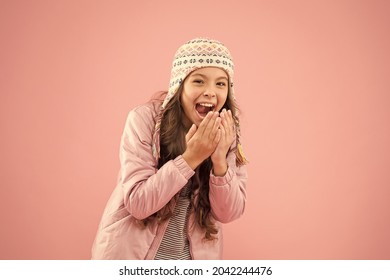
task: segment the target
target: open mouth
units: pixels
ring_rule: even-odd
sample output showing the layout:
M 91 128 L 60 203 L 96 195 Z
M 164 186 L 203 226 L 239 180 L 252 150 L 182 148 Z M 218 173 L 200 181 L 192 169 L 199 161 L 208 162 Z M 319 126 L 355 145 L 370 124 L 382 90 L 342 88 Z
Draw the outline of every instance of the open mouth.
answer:
M 210 103 L 197 103 L 195 107 L 195 108 L 198 113 L 202 118 L 206 116 L 208 112 L 213 111 L 215 107 L 215 105 Z

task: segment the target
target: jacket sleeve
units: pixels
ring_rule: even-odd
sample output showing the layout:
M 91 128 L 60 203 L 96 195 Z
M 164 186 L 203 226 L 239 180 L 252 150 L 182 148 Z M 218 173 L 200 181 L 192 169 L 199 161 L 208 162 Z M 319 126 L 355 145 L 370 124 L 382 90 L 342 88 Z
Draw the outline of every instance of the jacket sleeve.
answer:
M 152 154 L 152 138 L 155 122 L 153 115 L 153 108 L 145 106 L 140 106 L 131 111 L 127 118 L 125 128 L 121 139 L 120 152 L 121 174 L 119 179 L 124 193 L 124 205 L 131 215 L 137 219 L 144 219 L 158 211 L 170 201 L 173 196 L 183 188 L 191 177 L 193 176 L 194 172 L 181 156 L 169 161 L 157 170 L 157 163 Z
M 209 188 L 210 186 L 209 195 L 212 213 L 215 219 L 223 223 L 228 223 L 240 217 L 244 212 L 246 200 L 246 193 L 247 171 L 245 166 L 237 167 L 235 162 L 236 156 L 232 149 L 228 154 L 227 160 L 228 164 L 228 169 L 225 175 L 221 177 L 214 176 L 211 171 L 210 175 Z

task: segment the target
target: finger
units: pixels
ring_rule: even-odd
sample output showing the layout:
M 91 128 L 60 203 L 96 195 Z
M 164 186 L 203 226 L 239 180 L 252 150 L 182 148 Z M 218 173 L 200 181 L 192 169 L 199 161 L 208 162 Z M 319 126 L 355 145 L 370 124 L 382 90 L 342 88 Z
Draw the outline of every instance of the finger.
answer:
M 198 128 L 199 133 L 200 133 L 202 137 L 203 135 L 205 130 L 208 124 L 213 117 L 214 115 L 215 114 L 211 111 L 209 112 L 207 114 L 200 124 Z
M 217 116 L 219 116 L 219 114 L 218 112 L 214 112 L 210 118 L 207 124 L 205 125 L 202 136 L 205 137 L 210 137 L 210 135 L 215 129 L 215 122 L 219 119 L 221 119 Z M 220 120 L 219 121 L 220 123 Z
M 220 132 L 220 141 L 222 141 L 226 140 L 226 134 L 227 136 L 226 128 L 222 125 L 221 125 L 219 130 Z
M 231 109 L 230 111 L 229 109 L 227 113 L 228 119 L 228 124 L 230 128 L 230 130 L 233 134 L 235 130 L 235 123 L 232 113 Z
M 225 112 L 223 112 L 225 111 L 221 112 L 221 129 L 223 128 L 224 131 L 226 131 L 227 127 L 227 121 Z M 223 133 L 225 134 L 227 133 Z
M 227 111 L 224 111 L 222 114 L 222 124 L 224 127 L 226 132 L 226 136 L 230 136 L 233 132 L 233 125 L 232 120 L 229 115 Z
M 214 139 L 213 141 L 215 145 L 215 146 L 219 144 L 218 143 L 222 140 L 222 136 L 223 132 L 221 131 L 224 129 L 218 129 Z
M 233 119 L 231 110 L 228 110 L 226 113 L 226 117 L 229 123 L 229 125 L 234 125 L 234 121 Z
M 237 128 L 236 125 L 236 121 L 231 110 L 228 111 L 228 112 L 230 120 L 231 120 L 230 123 L 232 141 L 234 141 L 235 140 L 237 136 L 237 131 L 236 133 Z
M 217 117 L 215 121 L 211 130 L 210 131 L 209 135 L 208 135 L 210 140 L 213 141 L 215 139 L 216 135 L 218 132 L 221 125 L 221 118 L 219 117 Z
M 197 130 L 197 128 L 195 124 L 193 124 L 190 128 L 185 137 L 186 142 L 187 142 L 193 137 Z

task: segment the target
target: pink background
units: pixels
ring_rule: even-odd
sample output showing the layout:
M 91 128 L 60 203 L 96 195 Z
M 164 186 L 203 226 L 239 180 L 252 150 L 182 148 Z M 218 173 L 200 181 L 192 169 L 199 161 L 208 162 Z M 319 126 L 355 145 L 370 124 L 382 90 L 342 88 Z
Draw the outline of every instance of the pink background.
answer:
M 118 153 L 120 138 L 128 111 L 168 85 L 172 57 L 178 46 L 196 36 L 214 37 L 227 45 L 236 59 L 236 93 L 243 112 L 242 121 L 243 144 L 249 160 L 248 202 L 245 215 L 239 220 L 225 226 L 225 259 L 390 259 L 390 87 L 389 83 L 390 53 L 390 1 L 187 1 L 37 1 L 1 1 L 0 6 L 0 145 L 0 259 L 88 259 L 94 236 L 105 204 L 115 185 L 119 164 Z

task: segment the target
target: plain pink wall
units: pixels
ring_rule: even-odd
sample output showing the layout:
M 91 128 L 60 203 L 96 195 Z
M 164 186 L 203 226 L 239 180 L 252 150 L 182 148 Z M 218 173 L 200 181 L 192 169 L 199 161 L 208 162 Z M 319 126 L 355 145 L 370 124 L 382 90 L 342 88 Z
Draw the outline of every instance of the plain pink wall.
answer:
M 168 85 L 172 57 L 178 46 L 197 35 L 215 38 L 227 44 L 235 59 L 237 97 L 243 111 L 242 122 L 244 148 L 250 161 L 247 210 L 241 219 L 225 226 L 225 259 L 390 259 L 390 87 L 389 83 L 390 57 L 390 6 L 388 1 L 198 1 L 48 1 L 31 1 L 1 1 L 0 6 L 0 130 L 0 183 L 0 259 L 89 259 L 92 242 L 105 204 L 115 185 L 119 165 L 118 152 L 120 138 L 128 111 Z

